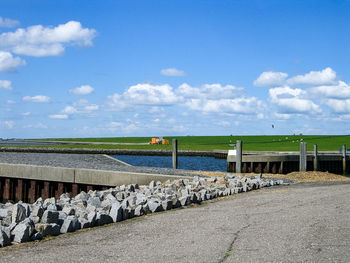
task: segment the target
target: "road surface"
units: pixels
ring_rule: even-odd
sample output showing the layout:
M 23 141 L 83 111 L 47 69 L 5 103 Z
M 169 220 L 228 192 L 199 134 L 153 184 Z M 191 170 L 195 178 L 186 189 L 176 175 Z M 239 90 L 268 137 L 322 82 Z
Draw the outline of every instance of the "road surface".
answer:
M 288 186 L 273 187 L 236 195 L 182 209 L 159 213 L 71 234 L 64 235 L 48 240 L 0 249 L 0 262 L 104 262 L 245 262 L 348 262 L 350 257 L 350 183 L 301 183 Z

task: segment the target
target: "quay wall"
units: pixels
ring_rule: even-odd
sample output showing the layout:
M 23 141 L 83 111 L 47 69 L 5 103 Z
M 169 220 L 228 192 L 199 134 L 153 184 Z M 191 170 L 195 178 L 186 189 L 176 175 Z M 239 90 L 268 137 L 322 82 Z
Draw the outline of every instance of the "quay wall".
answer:
M 104 190 L 117 185 L 130 184 L 136 184 L 143 185 L 148 184 L 152 181 L 159 181 L 163 182 L 167 180 L 184 179 L 189 176 L 163 175 L 159 174 L 139 173 L 116 171 L 111 171 L 88 169 L 68 168 L 30 165 L 14 164 L 0 163 L 0 202 L 11 200 L 16 201 L 21 200 L 25 202 L 33 202 L 40 197 L 44 198 L 54 197 L 58 198 L 63 192 L 69 192 L 74 196 L 81 191 L 98 190 Z

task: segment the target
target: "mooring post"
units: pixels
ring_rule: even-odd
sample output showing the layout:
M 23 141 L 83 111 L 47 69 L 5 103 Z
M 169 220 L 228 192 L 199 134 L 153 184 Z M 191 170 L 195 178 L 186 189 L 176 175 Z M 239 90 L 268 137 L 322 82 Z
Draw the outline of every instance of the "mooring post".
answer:
M 237 140 L 236 143 L 236 173 L 241 173 L 242 171 L 242 142 L 241 140 Z
M 178 167 L 178 144 L 177 139 L 173 139 L 172 142 L 172 163 L 173 169 L 177 169 Z
M 347 163 L 346 149 L 346 145 L 344 144 L 342 148 L 343 162 L 343 174 L 346 174 L 347 172 L 347 168 L 346 163 L 347 165 L 346 161 Z
M 314 171 L 318 171 L 319 169 L 319 162 L 318 153 L 317 144 L 315 144 L 314 147 L 314 156 L 313 165 Z
M 299 171 L 304 172 L 307 170 L 307 155 L 306 146 L 306 142 L 301 142 L 300 145 L 300 150 L 299 167 Z

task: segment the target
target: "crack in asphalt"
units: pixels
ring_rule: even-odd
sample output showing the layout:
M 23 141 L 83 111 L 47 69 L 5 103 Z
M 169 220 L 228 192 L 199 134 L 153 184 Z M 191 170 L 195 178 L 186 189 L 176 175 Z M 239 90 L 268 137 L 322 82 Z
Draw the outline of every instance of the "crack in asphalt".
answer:
M 249 224 L 245 226 L 240 229 L 233 234 L 234 236 L 234 237 L 231 243 L 230 244 L 230 245 L 226 251 L 225 255 L 224 256 L 218 263 L 222 263 L 226 261 L 226 259 L 230 256 L 233 249 L 234 244 L 238 238 L 241 232 L 245 230 L 246 229 L 252 225 L 250 224 Z

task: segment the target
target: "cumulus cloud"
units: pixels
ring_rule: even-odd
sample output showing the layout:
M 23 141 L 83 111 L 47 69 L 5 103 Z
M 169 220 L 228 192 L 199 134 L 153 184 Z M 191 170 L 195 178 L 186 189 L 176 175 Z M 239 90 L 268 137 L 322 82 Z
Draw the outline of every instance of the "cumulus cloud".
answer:
M 298 75 L 289 79 L 288 80 L 288 84 L 291 85 L 309 85 L 313 86 L 320 85 L 328 85 L 335 84 L 336 82 L 336 72 L 329 67 L 328 67 L 320 71 L 311 71 L 308 73 L 304 75 Z
M 163 75 L 168 76 L 185 76 L 186 74 L 187 73 L 182 70 L 181 70 L 174 68 L 169 68 L 165 69 L 163 69 L 159 72 Z
M 54 119 L 68 119 L 68 115 L 66 114 L 52 114 L 54 115 L 49 115 L 49 118 Z
M 0 51 L 0 72 L 15 72 L 19 66 L 23 66 L 26 65 L 26 62 L 20 58 L 18 57 L 14 57 L 10 52 Z
M 26 96 L 22 98 L 23 101 L 36 102 L 40 103 L 44 103 L 51 102 L 51 98 L 47 96 L 41 95 L 37 95 L 35 96 Z
M 81 99 L 73 103 L 73 105 L 68 105 L 62 110 L 57 114 L 51 115 L 50 114 L 50 118 L 61 119 L 66 119 L 73 115 L 77 116 L 78 115 L 84 115 L 89 117 L 93 117 L 97 116 L 91 113 L 99 109 L 99 105 L 95 104 L 89 104 L 88 100 L 84 99 Z
M 206 113 L 236 114 L 251 114 L 257 111 L 262 106 L 262 102 L 254 97 L 242 97 L 243 88 L 232 86 L 234 85 L 209 84 L 205 84 L 198 87 L 193 87 L 185 83 L 177 88 L 175 92 L 179 98 L 178 100 L 182 102 L 184 106 L 192 110 L 199 111 Z
M 264 72 L 255 80 L 253 84 L 256 86 L 261 87 L 274 87 L 283 86 L 285 82 L 288 75 L 287 73 L 279 72 L 274 72 L 270 71 L 268 72 Z
M 106 129 L 111 132 L 122 132 L 126 134 L 130 134 L 130 133 L 139 129 L 138 127 L 138 123 L 125 123 L 112 121 L 106 125 Z
M 85 111 L 94 111 L 99 110 L 99 105 L 93 104 L 89 105 L 86 105 L 84 108 Z
M 128 88 L 126 91 L 121 94 L 116 93 L 107 97 L 107 103 L 110 108 L 118 109 L 125 108 L 137 105 L 159 105 L 157 106 L 166 105 L 171 105 L 177 102 L 178 99 L 171 86 L 167 84 L 162 85 L 142 84 L 138 84 Z
M 293 89 L 289 87 L 281 87 L 277 88 L 273 88 L 269 90 L 269 95 L 271 99 L 272 103 L 277 104 L 279 113 L 290 114 L 296 113 L 297 114 L 306 114 L 313 113 L 321 111 L 320 107 L 310 100 L 304 98 L 306 91 L 299 89 Z
M 259 108 L 264 104 L 254 97 L 243 97 L 242 94 L 243 89 L 231 85 L 211 84 L 205 84 L 199 87 L 193 87 L 185 83 L 174 89 L 168 84 L 161 85 L 139 84 L 129 87 L 126 91 L 121 94 L 116 93 L 107 97 L 107 104 L 110 109 L 118 110 L 130 108 L 145 106 L 149 107 L 148 111 L 151 113 L 158 113 L 162 110 L 161 106 L 170 106 L 174 105 L 186 107 L 192 110 L 199 111 L 206 113 L 239 114 L 251 114 L 260 110 Z
M 178 100 L 171 86 L 167 84 L 162 85 L 140 84 L 132 86 L 126 90 L 123 94 L 123 98 L 127 100 L 131 101 L 135 104 L 143 104 L 162 105 L 166 105 L 175 103 Z
M 206 100 L 196 99 L 191 99 L 186 102 L 186 106 L 192 110 L 201 111 L 207 113 L 215 113 L 238 114 L 250 114 L 255 113 L 260 110 L 262 106 L 262 102 L 254 97 L 246 98 L 242 98 L 230 99 Z
M 224 86 L 220 84 L 205 84 L 199 87 L 192 87 L 185 83 L 181 85 L 176 89 L 176 94 L 179 96 L 186 98 L 192 98 L 213 99 L 232 98 L 237 97 L 242 93 L 243 89 L 241 88 L 230 85 L 226 85 Z
M 48 126 L 40 122 L 36 124 L 31 124 L 23 126 L 23 128 L 28 129 L 48 129 Z
M 69 93 L 75 95 L 87 95 L 93 92 L 95 90 L 89 85 L 83 85 L 74 89 L 69 90 Z
M 4 89 L 11 90 L 13 89 L 11 81 L 5 80 L 0 80 L 0 89 Z
M 342 81 L 337 81 L 339 82 L 335 85 L 327 85 L 314 87 L 310 88 L 310 92 L 316 96 L 322 96 L 327 98 L 331 98 L 344 99 L 350 98 L 350 86 L 344 82 Z
M 350 113 L 350 99 L 342 100 L 332 99 L 330 99 L 326 101 L 326 103 L 334 112 L 339 113 Z
M 95 29 L 83 28 L 80 22 L 74 21 L 70 21 L 65 24 L 62 24 L 55 27 L 45 27 L 41 25 L 37 25 L 18 29 L 14 32 L 8 32 L 0 34 L 0 47 L 13 52 L 14 53 L 23 55 L 40 57 L 43 56 L 55 56 L 63 54 L 66 46 L 69 45 L 90 46 L 92 45 L 92 41 L 96 34 Z
M 62 113 L 70 115 L 70 114 L 74 114 L 78 112 L 77 109 L 72 106 L 66 106 L 62 111 Z
M 13 122 L 15 121 L 9 120 L 1 122 L 0 123 L 0 127 L 4 127 L 5 128 L 10 129 L 14 128 L 15 123 Z
M 0 17 L 0 27 L 3 27 L 10 28 L 18 26 L 20 24 L 19 21 L 7 18 Z

